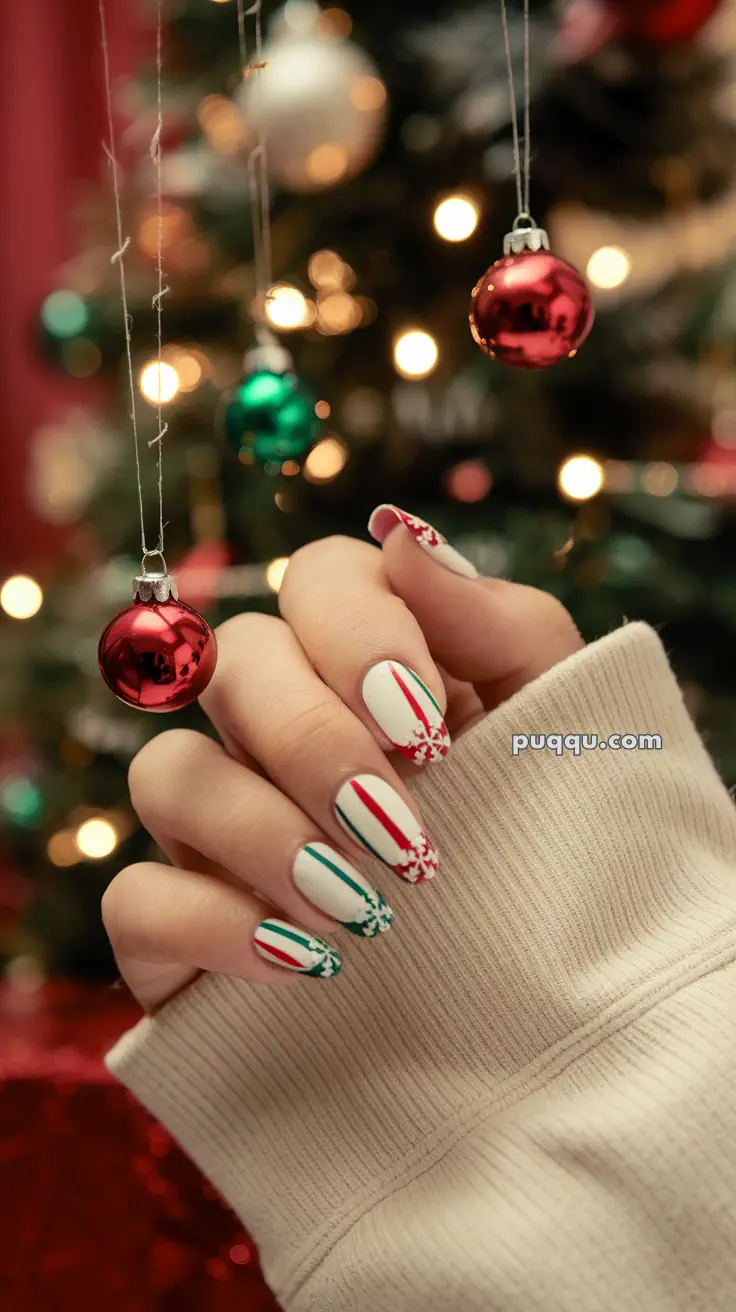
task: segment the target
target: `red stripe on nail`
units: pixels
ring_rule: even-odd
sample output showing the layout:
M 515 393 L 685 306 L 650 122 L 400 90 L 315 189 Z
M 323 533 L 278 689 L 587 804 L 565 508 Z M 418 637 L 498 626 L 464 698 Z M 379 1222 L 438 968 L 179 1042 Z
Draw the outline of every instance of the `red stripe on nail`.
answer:
M 408 839 L 386 813 L 380 805 L 357 780 L 351 780 L 351 788 L 371 813 L 382 824 L 386 831 L 394 840 L 401 850 L 407 850 L 411 845 Z
M 256 939 L 256 941 L 261 949 L 274 956 L 284 964 L 300 969 L 304 969 L 303 964 L 280 949 Z
M 431 727 L 426 715 L 421 706 L 409 688 L 403 680 L 394 665 L 390 663 L 390 669 L 393 677 L 399 686 L 417 718 L 420 720 L 428 734 L 431 733 Z

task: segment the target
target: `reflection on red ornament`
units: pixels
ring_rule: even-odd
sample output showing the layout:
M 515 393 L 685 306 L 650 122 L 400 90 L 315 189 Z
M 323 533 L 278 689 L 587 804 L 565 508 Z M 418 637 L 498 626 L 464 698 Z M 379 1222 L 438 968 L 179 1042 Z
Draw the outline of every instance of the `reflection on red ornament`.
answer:
M 120 700 L 133 707 L 151 712 L 169 712 L 183 708 L 197 699 L 209 684 L 216 666 L 216 641 L 210 625 L 192 608 L 172 598 L 163 603 L 136 601 L 113 619 L 101 635 L 98 652 L 100 670 L 107 685 Z
M 490 356 L 516 368 L 531 369 L 547 368 L 573 355 L 589 334 L 593 323 L 594 313 L 589 287 L 581 274 L 568 263 L 543 248 L 507 254 L 488 269 L 473 289 L 470 316 L 471 332 L 477 344 Z

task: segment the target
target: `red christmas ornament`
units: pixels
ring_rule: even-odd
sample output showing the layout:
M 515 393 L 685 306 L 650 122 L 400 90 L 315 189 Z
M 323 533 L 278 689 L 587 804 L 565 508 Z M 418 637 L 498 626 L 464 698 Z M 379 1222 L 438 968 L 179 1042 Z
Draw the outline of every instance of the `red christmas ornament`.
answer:
M 156 574 L 146 573 L 144 564 L 144 573 L 134 582 L 134 603 L 114 617 L 101 636 L 98 649 L 99 666 L 105 683 L 120 700 L 136 708 L 152 712 L 168 712 L 180 709 L 195 701 L 208 685 L 214 673 L 217 657 L 216 641 L 210 626 L 192 607 L 178 601 L 174 582 L 165 571 Z
M 547 368 L 573 355 L 589 334 L 593 323 L 594 312 L 588 283 L 574 267 L 550 253 L 546 232 L 532 225 L 515 227 L 504 241 L 504 256 L 489 268 L 473 289 L 470 313 L 470 328 L 475 341 L 487 354 L 513 367 L 528 369 Z M 524 225 L 530 222 L 523 216 Z
M 620 35 L 633 41 L 659 48 L 674 44 L 691 42 L 721 5 L 721 0 L 612 0 L 611 7 L 620 20 Z

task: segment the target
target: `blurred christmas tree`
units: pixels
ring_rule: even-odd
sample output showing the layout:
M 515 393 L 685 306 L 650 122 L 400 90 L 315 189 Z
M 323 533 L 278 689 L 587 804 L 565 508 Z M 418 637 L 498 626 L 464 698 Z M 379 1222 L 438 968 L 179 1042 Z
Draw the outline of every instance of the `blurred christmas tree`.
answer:
M 206 610 L 212 624 L 244 606 L 273 609 L 285 559 L 300 543 L 332 533 L 362 534 L 372 506 L 389 499 L 429 518 L 483 570 L 548 588 L 564 601 L 589 639 L 632 617 L 658 624 L 725 778 L 736 783 L 736 701 L 729 653 L 736 623 L 736 590 L 729 568 L 736 489 L 736 293 L 733 105 L 727 9 L 702 31 L 718 0 L 573 0 L 563 9 L 532 2 L 533 212 L 558 254 L 587 270 L 597 296 L 597 326 L 576 359 L 545 373 L 516 373 L 480 355 L 466 328 L 470 287 L 498 254 L 515 212 L 510 124 L 499 16 L 495 5 L 430 1 L 320 9 L 302 0 L 268 12 L 268 68 L 240 82 L 235 0 L 177 0 L 167 25 L 164 153 L 165 377 L 155 367 L 155 264 L 158 227 L 148 147 L 156 124 L 152 66 L 117 90 L 136 371 L 147 439 L 155 436 L 157 387 L 165 388 L 167 553 L 184 599 Z M 118 706 L 99 679 L 96 662 L 98 632 L 126 599 L 139 562 L 135 494 L 109 189 L 102 152 L 98 203 L 86 213 L 81 254 L 40 308 L 39 347 L 72 376 L 117 379 L 118 411 L 77 413 L 34 435 L 32 495 L 45 514 L 71 526 L 68 551 L 46 567 L 43 606 L 29 581 L 7 584 L 1 603 L 10 617 L 2 621 L 5 669 L 0 710 L 0 802 L 4 823 L 0 871 L 1 948 L 20 968 L 104 974 L 112 968 L 97 910 L 102 887 L 115 870 L 152 850 L 126 802 L 126 764 L 145 737 L 171 725 Z M 267 130 L 273 197 L 273 263 L 277 282 L 267 315 L 316 400 L 322 431 L 286 449 L 252 442 L 225 401 L 255 340 L 252 318 L 256 290 L 248 161 L 260 122 Z M 514 57 L 521 55 L 521 8 L 511 6 L 509 16 Z

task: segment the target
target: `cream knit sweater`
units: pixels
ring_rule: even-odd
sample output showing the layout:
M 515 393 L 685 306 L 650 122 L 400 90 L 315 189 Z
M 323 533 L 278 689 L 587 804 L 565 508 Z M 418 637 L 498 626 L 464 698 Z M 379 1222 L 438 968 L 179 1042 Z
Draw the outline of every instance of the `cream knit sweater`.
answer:
M 346 969 L 337 980 L 276 989 L 207 976 L 122 1039 L 108 1059 L 112 1069 L 171 1130 L 232 1205 L 258 1243 L 267 1279 L 287 1312 L 709 1312 L 736 1307 L 736 812 L 690 720 L 656 634 L 634 623 L 574 655 L 492 713 L 456 744 L 446 762 L 429 768 L 413 789 L 444 861 L 434 886 L 392 890 L 396 925 L 381 943 L 344 942 Z M 546 749 L 511 755 L 511 733 L 660 733 L 662 751 L 591 750 L 558 758 Z

